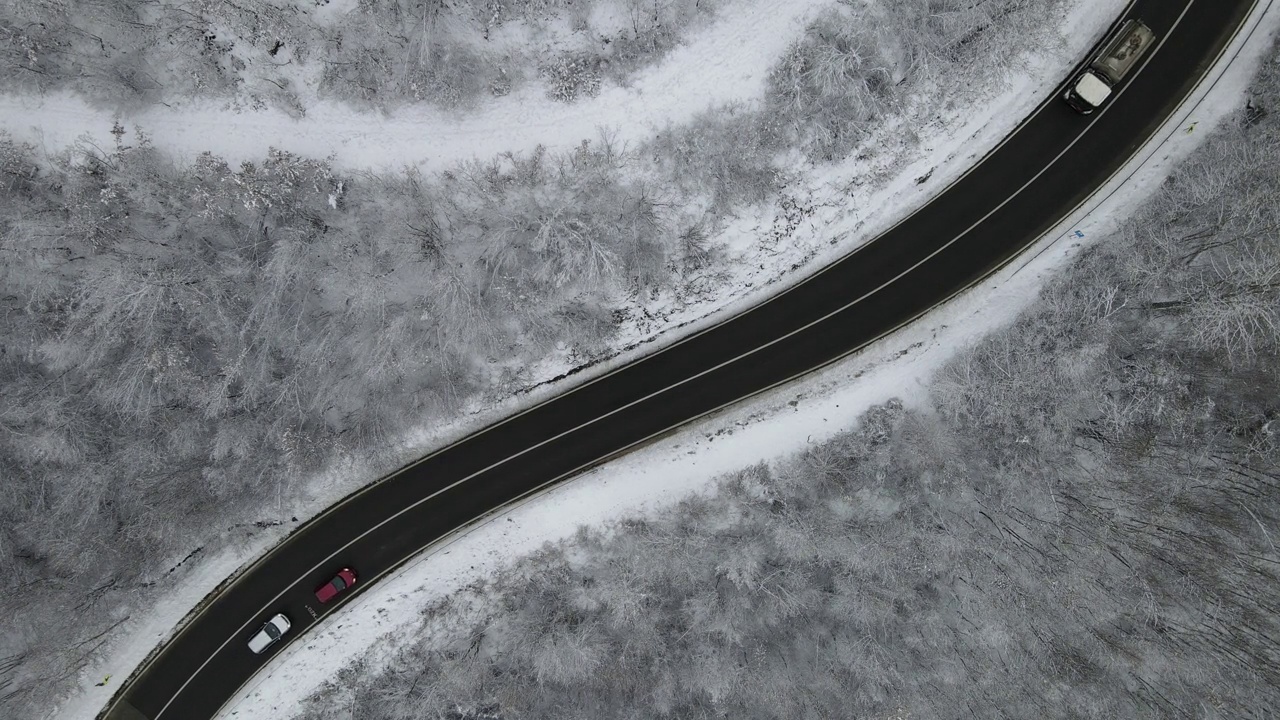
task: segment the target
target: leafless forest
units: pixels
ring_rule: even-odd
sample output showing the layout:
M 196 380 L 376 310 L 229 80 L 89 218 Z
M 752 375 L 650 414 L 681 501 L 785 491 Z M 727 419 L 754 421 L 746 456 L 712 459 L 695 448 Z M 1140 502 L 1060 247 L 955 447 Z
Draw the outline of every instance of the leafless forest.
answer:
M 374 456 L 385 470 L 408 458 L 391 455 L 395 440 L 412 427 L 454 418 L 464 400 L 504 398 L 530 384 L 519 368 L 496 371 L 498 358 L 540 359 L 561 343 L 584 365 L 610 353 L 616 303 L 658 289 L 695 293 L 716 280 L 718 249 L 707 241 L 742 204 L 772 198 L 789 180 L 776 158 L 794 147 L 816 162 L 839 157 L 910 93 L 942 85 L 1010 47 L 991 38 L 1014 35 L 1030 46 L 1043 41 L 1056 5 L 1009 0 L 976 9 L 952 0 L 870 16 L 853 4 L 820 16 L 771 76 L 769 94 L 759 109 L 727 108 L 666 131 L 642 147 L 616 147 L 606 135 L 573 151 L 514 154 L 432 175 L 341 172 L 325 161 L 280 152 L 234 168 L 212 155 L 177 161 L 149 143 L 144 130 L 122 127 L 110 147 L 83 144 L 52 154 L 0 138 L 0 368 L 5 395 L 0 406 L 0 565 L 13 591 L 0 594 L 0 715 L 27 718 L 76 680 L 76 673 L 157 593 L 186 570 L 179 562 L 239 526 L 284 523 L 308 472 Z M 148 55 L 185 52 L 120 19 L 128 4 L 7 3 L 0 10 L 0 46 L 12 64 L 5 83 L 32 71 L 54 87 L 113 96 L 129 62 L 202 63 L 207 59 Z M 84 34 L 116 26 L 145 35 L 108 42 Z M 171 6 L 143 3 L 144 26 Z M 53 34 L 27 54 L 20 44 L 45 31 Z M 158 98 L 189 91 L 165 85 Z M 63 20 L 81 31 L 57 30 Z
M 558 717 L 911 718 L 1272 718 L 1280 704 L 1280 553 L 1275 544 L 1280 528 L 1280 283 L 1280 65 L 1272 58 L 1242 111 L 1198 150 L 1118 232 L 1087 251 L 1011 326 L 963 352 L 934 379 L 927 412 L 891 403 L 867 413 L 855 429 L 776 468 L 756 467 L 724 480 L 715 497 L 694 499 L 655 519 L 589 531 L 425 612 L 421 634 L 377 672 L 356 663 L 310 703 L 305 720 Z

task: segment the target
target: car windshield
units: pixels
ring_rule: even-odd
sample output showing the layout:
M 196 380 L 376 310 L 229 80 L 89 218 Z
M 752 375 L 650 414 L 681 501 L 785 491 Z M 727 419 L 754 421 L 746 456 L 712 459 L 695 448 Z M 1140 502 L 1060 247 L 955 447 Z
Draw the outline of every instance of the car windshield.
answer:
M 332 584 L 335 590 L 339 590 L 340 591 L 346 588 L 346 585 L 344 580 L 341 576 L 337 576 L 332 580 Z
M 263 627 L 266 633 L 273 641 L 278 639 L 281 635 L 280 631 L 276 627 L 274 623 L 269 623 Z

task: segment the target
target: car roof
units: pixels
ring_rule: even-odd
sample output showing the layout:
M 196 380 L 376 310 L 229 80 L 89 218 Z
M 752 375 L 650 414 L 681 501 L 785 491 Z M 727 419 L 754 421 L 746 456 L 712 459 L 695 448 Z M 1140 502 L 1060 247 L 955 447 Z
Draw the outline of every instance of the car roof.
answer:
M 1112 92 L 1111 87 L 1096 76 L 1091 72 L 1086 72 L 1077 83 L 1075 90 L 1079 96 L 1092 105 L 1096 107 L 1106 100 Z

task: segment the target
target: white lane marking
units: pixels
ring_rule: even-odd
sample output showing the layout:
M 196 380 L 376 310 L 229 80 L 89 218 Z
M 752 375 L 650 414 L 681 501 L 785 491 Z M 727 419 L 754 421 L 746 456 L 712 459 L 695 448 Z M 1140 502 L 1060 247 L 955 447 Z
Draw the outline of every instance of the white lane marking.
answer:
M 315 516 L 293 532 L 303 531 L 306 526 L 321 520 L 331 513 L 339 511 L 349 502 L 380 485 L 453 448 L 494 430 L 550 403 L 558 401 L 645 361 L 649 360 L 780 299 L 870 246 L 895 229 L 929 207 L 940 197 L 982 166 L 1061 95 L 1059 90 L 1067 85 L 1075 75 L 1075 69 L 1084 63 L 1078 63 L 1072 70 L 1072 74 L 1041 102 L 1029 116 L 1022 121 L 976 163 L 950 182 L 929 201 L 902 218 L 870 240 L 815 271 L 794 285 L 763 301 L 658 349 L 651 353 L 539 402 L 454 441 L 394 471 L 388 475 L 354 492 Z M 240 573 L 241 577 L 252 573 L 256 567 L 270 558 L 280 546 L 276 546 Z M 1139 0 L 1131 0 L 1107 32 L 1113 31 L 1132 9 Z M 140 672 L 144 672 L 158 656 L 143 666 Z M 177 641 L 185 629 L 168 642 Z
M 831 270 L 836 266 L 866 249 L 883 237 L 928 208 L 947 192 L 985 164 L 1024 128 L 1060 97 L 1060 90 L 1068 85 L 1075 76 L 1075 69 L 1086 63 L 1077 63 L 1067 80 L 1056 87 L 1053 92 L 995 146 L 976 163 L 945 186 L 928 202 L 904 216 L 872 239 L 818 269 L 795 284 L 751 307 L 745 309 L 657 349 L 653 352 L 541 401 L 452 442 L 400 468 L 383 478 L 357 491 L 307 522 L 315 522 L 338 508 L 341 503 L 359 496 L 381 482 L 385 482 L 454 447 L 498 428 L 546 405 L 560 400 L 637 365 L 663 354 L 780 299 Z M 1104 36 L 1108 37 L 1132 9 L 1139 0 L 1131 0 Z
M 350 541 L 337 551 L 307 571 L 284 590 L 279 593 L 253 616 L 256 617 L 272 606 L 298 582 L 330 562 L 334 558 L 352 545 L 358 542 L 371 533 L 424 503 L 472 479 L 542 446 L 582 429 L 635 405 L 646 401 L 652 398 L 749 356 L 771 346 L 826 320 L 835 315 L 840 313 L 857 304 L 911 272 L 962 238 L 1018 196 L 1031 184 L 1056 164 L 1101 118 L 1114 103 L 1130 86 L 1133 78 L 1138 78 L 1156 56 L 1174 30 L 1178 27 L 1195 0 L 1190 0 L 1179 15 L 1175 22 L 1165 34 L 1155 48 L 1147 57 L 1134 75 L 1106 106 L 1094 115 L 1093 120 L 1061 151 L 1045 166 L 1011 195 L 990 211 L 963 231 L 909 268 L 888 281 L 841 307 L 803 326 L 758 347 L 697 374 L 683 379 L 676 383 L 619 407 L 584 423 L 522 450 L 463 478 L 407 506 L 366 531 Z M 760 393 L 765 392 L 773 388 L 826 366 L 878 339 L 884 334 L 820 366 L 810 369 L 762 389 L 736 399 L 695 417 L 701 417 Z M 158 720 L 172 703 L 213 658 L 220 653 L 233 638 L 228 637 L 219 647 L 179 688 L 152 720 Z M 655 433 L 643 439 L 630 444 L 606 457 L 611 457 L 625 450 L 649 439 L 683 425 L 696 418 L 690 418 Z M 601 459 L 597 459 L 553 480 L 547 482 L 528 492 L 535 492 L 545 486 L 579 470 L 601 461 Z M 437 451 L 395 473 L 397 475 L 441 452 Z M 235 633 L 236 637 L 243 632 L 253 621 L 246 621 Z M 966 286 L 939 303 L 935 304 L 934 307 L 945 302 L 970 286 Z M 886 333 L 892 332 L 914 319 L 913 317 Z M 1250 8 L 1256 7 L 1258 0 L 1254 0 Z M 1225 51 L 1226 45 L 1219 53 L 1219 59 Z M 500 423 L 485 430 L 491 429 L 500 425 Z M 504 423 L 519 416 L 515 415 Z M 525 493 L 518 497 L 523 497 L 529 493 Z M 595 379 L 598 380 L 602 379 L 608 375 Z M 1041 109 L 1049 103 L 1042 104 Z M 686 339 L 692 339 L 697 334 Z M 586 387 L 589 383 L 579 387 Z

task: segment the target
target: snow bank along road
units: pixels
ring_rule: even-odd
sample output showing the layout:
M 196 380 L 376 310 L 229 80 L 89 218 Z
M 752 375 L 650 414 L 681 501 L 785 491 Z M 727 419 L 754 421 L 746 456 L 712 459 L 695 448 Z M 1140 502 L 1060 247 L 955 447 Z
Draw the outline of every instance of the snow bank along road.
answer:
M 1257 0 L 1134 0 L 1124 17 L 1141 17 L 1156 33 L 1160 42 L 1103 109 L 1088 117 L 1077 115 L 1058 99 L 1061 87 L 979 164 L 924 207 L 878 238 L 793 289 L 716 326 L 492 426 L 411 465 L 339 503 L 299 529 L 220 592 L 126 684 L 100 716 L 114 720 L 194 720 L 210 717 L 282 647 L 343 603 L 319 606 L 312 591 L 341 567 L 356 567 L 362 581 L 344 601 L 430 544 L 487 513 L 689 421 L 829 363 L 894 330 L 981 279 L 1012 258 L 1069 213 L 1145 142 L 1216 60 Z M 294 623 L 285 640 L 263 655 L 252 655 L 245 643 L 263 622 L 280 611 Z

